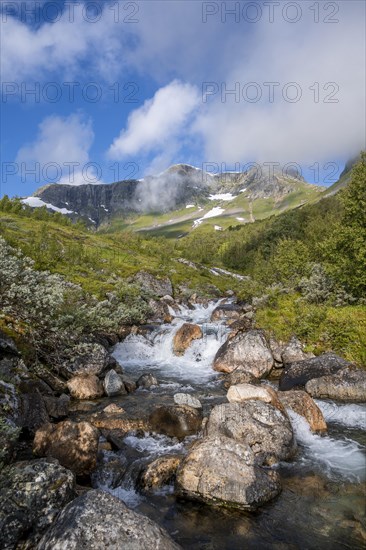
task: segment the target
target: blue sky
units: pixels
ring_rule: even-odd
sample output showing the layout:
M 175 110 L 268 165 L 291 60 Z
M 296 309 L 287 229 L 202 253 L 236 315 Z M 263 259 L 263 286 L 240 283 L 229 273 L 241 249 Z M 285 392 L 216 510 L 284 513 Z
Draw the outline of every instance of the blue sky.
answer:
M 210 166 L 212 171 L 242 169 L 249 163 L 296 163 L 308 181 L 330 186 L 347 160 L 365 146 L 365 33 L 364 29 L 365 3 L 360 1 L 316 2 L 275 2 L 258 0 L 254 2 L 146 1 L 117 1 L 62 0 L 12 1 L 2 0 L 1 29 L 1 159 L 2 163 L 1 194 L 27 196 L 41 185 L 54 181 L 69 183 L 107 182 L 158 173 L 173 163 L 182 162 L 201 167 Z

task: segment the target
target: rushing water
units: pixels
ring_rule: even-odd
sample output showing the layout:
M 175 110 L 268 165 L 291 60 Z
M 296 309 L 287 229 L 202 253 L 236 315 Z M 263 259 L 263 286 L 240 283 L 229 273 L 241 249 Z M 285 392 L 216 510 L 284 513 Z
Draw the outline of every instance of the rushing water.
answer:
M 193 438 L 186 438 L 183 442 L 161 435 L 131 434 L 124 438 L 125 448 L 115 453 L 105 453 L 105 461 L 119 456 L 129 462 L 124 478 L 115 489 L 100 481 L 99 485 L 119 497 L 130 506 L 144 513 L 165 527 L 183 548 L 215 550 L 254 548 L 313 549 L 363 548 L 366 539 L 364 480 L 365 482 L 366 404 L 342 404 L 320 400 L 316 402 L 321 409 L 329 427 L 328 434 L 324 436 L 313 434 L 305 420 L 295 413 L 289 411 L 299 448 L 296 460 L 278 465 L 282 477 L 283 491 L 279 497 L 254 513 L 231 511 L 177 498 L 171 485 L 153 493 L 141 493 L 136 488 L 136 481 L 142 466 L 157 457 L 167 453 L 184 454 Z M 197 305 L 193 311 L 182 307 L 179 312 L 171 312 L 175 317 L 172 324 L 159 326 L 144 334 L 131 335 L 115 347 L 114 354 L 126 373 L 136 380 L 141 374 L 151 372 L 157 377 L 160 385 L 147 390 L 139 390 L 130 396 L 113 399 L 129 413 L 148 413 L 156 404 L 173 403 L 173 395 L 178 392 L 192 393 L 202 401 L 205 415 L 215 403 L 224 402 L 226 391 L 219 375 L 212 370 L 212 362 L 217 351 L 227 337 L 227 329 L 223 322 L 210 323 L 211 314 L 218 303 L 212 303 L 207 307 Z M 175 332 L 187 321 L 199 324 L 204 332 L 204 339 L 194 341 L 183 357 L 173 355 L 172 344 Z

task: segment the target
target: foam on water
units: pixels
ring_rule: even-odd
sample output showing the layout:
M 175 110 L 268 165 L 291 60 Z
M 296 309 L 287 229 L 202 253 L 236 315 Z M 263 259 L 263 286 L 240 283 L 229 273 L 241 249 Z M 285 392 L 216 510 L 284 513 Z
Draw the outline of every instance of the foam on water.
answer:
M 216 353 L 227 337 L 227 330 L 221 323 L 211 323 L 210 318 L 213 311 L 220 302 L 212 302 L 206 307 L 197 304 L 194 310 L 190 310 L 181 306 L 180 312 L 171 324 L 160 327 L 147 337 L 140 335 L 131 335 L 115 347 L 113 355 L 126 371 L 135 375 L 145 371 L 154 371 L 159 376 L 165 377 L 170 384 L 181 380 L 187 383 L 206 383 L 216 378 L 217 374 L 212 369 L 212 364 Z M 194 341 L 183 356 L 176 356 L 173 352 L 173 340 L 176 332 L 187 321 L 201 326 L 204 338 Z
M 327 423 L 337 423 L 352 428 L 356 428 L 366 430 L 366 405 L 362 404 L 338 404 L 331 401 L 315 400 L 316 403 L 321 410 Z
M 132 435 L 130 435 L 124 438 L 124 443 L 141 453 L 143 453 L 148 456 L 160 456 L 164 454 L 181 452 L 184 448 L 183 443 L 182 443 L 175 439 L 170 438 L 166 436 L 157 434 L 153 435 L 146 435 L 142 438 Z
M 362 482 L 366 477 L 366 458 L 363 448 L 357 443 L 350 439 L 335 439 L 328 436 L 321 436 L 312 433 L 306 420 L 301 416 L 289 409 L 288 411 L 297 441 L 303 449 L 304 453 L 302 461 L 308 463 L 319 463 L 326 472 L 329 477 L 341 477 L 351 481 L 355 481 Z

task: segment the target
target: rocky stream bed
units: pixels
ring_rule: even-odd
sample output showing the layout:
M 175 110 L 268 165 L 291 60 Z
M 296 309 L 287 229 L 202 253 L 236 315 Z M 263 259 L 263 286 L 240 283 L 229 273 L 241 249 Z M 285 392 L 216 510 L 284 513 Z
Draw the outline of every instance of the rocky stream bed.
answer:
M 31 379 L 20 373 L 16 350 L 7 349 L 8 370 L 17 361 L 17 371 L 28 397 L 18 397 L 4 381 L 2 397 L 13 410 L 14 422 L 28 435 L 18 445 L 16 460 L 3 468 L 0 478 L 0 545 L 4 548 L 76 549 L 83 548 L 177 548 L 227 550 L 246 548 L 309 549 L 363 548 L 366 541 L 365 491 L 366 405 L 366 374 L 332 353 L 315 358 L 305 353 L 297 339 L 285 344 L 275 342 L 255 326 L 251 310 L 225 299 L 214 302 L 193 300 L 186 306 L 165 298 L 166 322 L 135 328 L 107 352 L 101 345 L 89 360 L 78 356 L 59 377 Z

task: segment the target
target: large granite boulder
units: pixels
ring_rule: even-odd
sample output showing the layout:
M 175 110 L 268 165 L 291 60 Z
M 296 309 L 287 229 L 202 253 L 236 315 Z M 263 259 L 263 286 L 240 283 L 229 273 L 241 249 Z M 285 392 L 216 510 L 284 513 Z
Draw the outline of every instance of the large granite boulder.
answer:
M 326 353 L 316 357 L 291 363 L 287 366 L 281 376 L 279 383 L 279 388 L 281 391 L 285 391 L 293 389 L 303 388 L 309 380 L 320 377 L 334 374 L 345 367 L 350 365 L 350 363 L 333 353 Z
M 159 488 L 171 482 L 175 475 L 178 467 L 183 457 L 176 455 L 165 455 L 156 459 L 147 465 L 141 473 L 139 479 L 139 485 L 146 490 Z
M 335 400 L 355 402 L 366 402 L 366 371 L 361 369 L 354 369 L 346 368 L 338 371 L 336 374 L 312 379 L 306 383 L 305 389 L 312 397 L 319 398 L 335 399 Z
M 198 441 L 193 445 L 177 471 L 177 485 L 181 494 L 186 497 L 224 506 L 252 510 L 272 499 L 279 493 L 281 488 L 278 473 L 268 468 L 264 468 L 258 464 L 254 453 L 248 445 L 227 437 L 221 434 L 216 434 Z
M 292 337 L 290 341 L 284 347 L 281 354 L 282 363 L 287 364 L 292 363 L 297 361 L 301 361 L 315 356 L 314 355 L 304 352 L 303 347 L 300 341 L 296 337 Z
M 181 439 L 189 435 L 195 434 L 201 429 L 202 421 L 202 411 L 196 408 L 183 405 L 175 405 L 171 406 L 163 405 L 158 407 L 150 414 L 149 421 L 152 431 Z
M 70 350 L 68 360 L 64 362 L 61 368 L 61 373 L 68 379 L 76 376 L 85 375 L 94 375 L 98 376 L 102 375 L 109 365 L 109 356 L 107 351 L 102 345 L 95 343 L 83 343 L 76 346 Z
M 190 394 L 184 393 L 178 393 L 174 395 L 174 402 L 178 405 L 184 405 L 195 408 L 200 409 L 202 408 L 202 405 L 198 398 L 195 397 Z
M 258 463 L 264 463 L 268 465 L 292 458 L 296 450 L 296 445 L 291 424 L 287 414 L 282 412 L 270 404 L 260 401 L 251 400 L 241 403 L 224 403 L 213 408 L 206 426 L 206 434 L 211 436 L 220 434 L 234 439 L 250 447 L 257 459 Z
M 139 271 L 134 277 L 134 282 L 138 283 L 143 289 L 153 295 L 161 298 L 167 295 L 172 296 L 173 290 L 172 283 L 168 277 L 160 278 L 155 277 L 151 274 L 144 271 Z
M 221 304 L 215 308 L 211 315 L 211 321 L 214 322 L 225 320 L 238 320 L 243 313 L 242 309 L 239 305 L 235 304 Z
M 136 382 L 136 385 L 138 388 L 149 389 L 150 387 L 159 385 L 159 383 L 155 376 L 150 373 L 143 373 Z
M 110 397 L 123 394 L 127 394 L 122 377 L 112 368 L 106 375 L 103 384 L 106 395 Z
M 15 463 L 3 469 L 0 476 L 0 547 L 4 549 L 14 549 L 22 546 L 21 542 L 25 539 L 34 544 L 40 538 L 45 529 L 51 525 L 62 508 L 74 497 L 75 481 L 72 472 L 60 465 L 57 460 L 47 459 L 40 459 Z
M 100 550 L 106 548 L 113 550 L 127 549 L 136 550 L 176 550 L 180 548 L 171 538 L 166 531 L 148 518 L 131 510 L 119 499 L 107 493 L 97 490 L 91 490 L 68 504 L 58 517 L 56 521 L 39 543 L 38 550 Z
M 33 445 L 33 451 L 36 456 L 44 456 L 58 459 L 61 464 L 78 475 L 84 475 L 88 474 L 95 469 L 97 458 L 99 431 L 88 422 L 80 422 L 76 423 L 69 420 L 55 424 L 47 424 L 43 426 L 36 432 Z
M 173 344 L 173 350 L 175 355 L 183 355 L 188 348 L 191 344 L 193 340 L 198 339 L 202 339 L 203 335 L 201 328 L 197 325 L 189 323 L 184 323 L 178 330 L 174 335 Z
M 88 400 L 98 398 L 104 395 L 104 390 L 102 382 L 98 378 L 97 376 L 92 374 L 88 375 L 82 375 L 76 376 L 72 378 L 67 382 L 67 386 L 72 397 L 76 399 L 83 400 Z
M 240 333 L 225 342 L 218 351 L 214 360 L 214 370 L 221 372 L 230 373 L 239 368 L 251 374 L 258 379 L 267 376 L 271 371 L 274 364 L 274 360 L 262 330 L 251 330 L 245 333 Z
M 278 397 L 277 393 L 274 389 L 267 385 L 239 384 L 230 387 L 227 393 L 227 398 L 230 403 L 242 403 L 249 400 L 257 400 L 269 403 L 283 412 L 285 410 Z
M 278 397 L 285 408 L 289 408 L 306 419 L 309 424 L 312 431 L 321 433 L 327 431 L 327 426 L 323 414 L 312 398 L 304 391 L 298 390 L 291 390 L 284 392 L 278 392 Z

